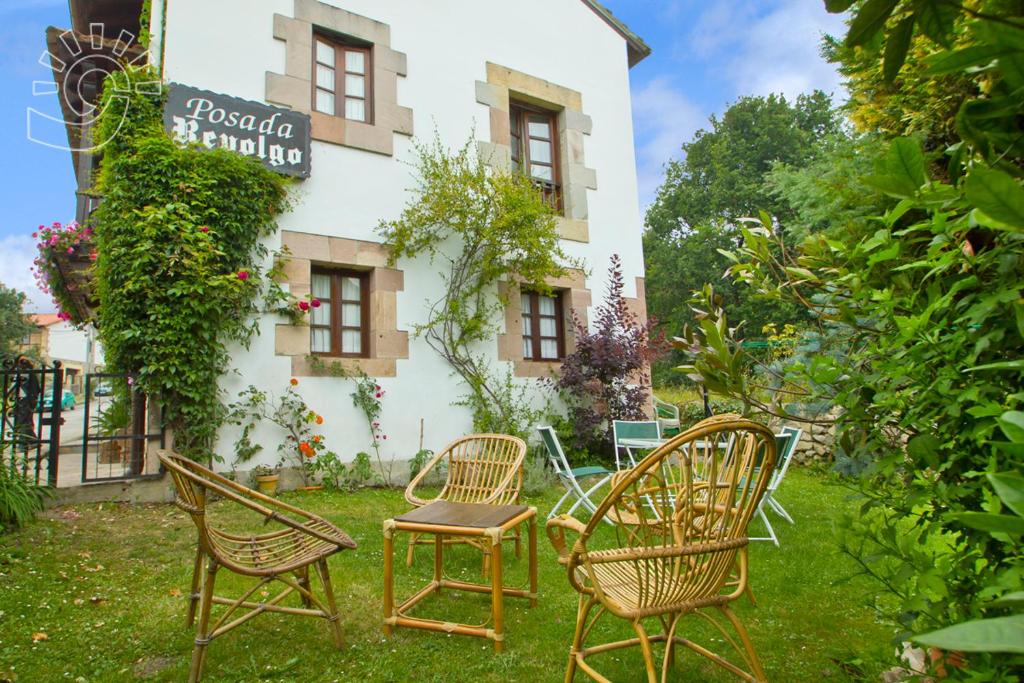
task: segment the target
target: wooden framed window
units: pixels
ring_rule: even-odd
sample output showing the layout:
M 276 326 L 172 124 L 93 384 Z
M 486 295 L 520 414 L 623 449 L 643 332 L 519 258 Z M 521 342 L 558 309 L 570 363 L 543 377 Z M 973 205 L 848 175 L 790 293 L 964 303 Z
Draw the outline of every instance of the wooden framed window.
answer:
M 552 112 L 518 103 L 512 101 L 510 108 L 511 153 L 513 165 L 531 178 L 541 191 L 544 199 L 558 212 L 562 212 L 562 198 L 559 169 L 557 161 L 558 157 L 556 115 Z
M 320 306 L 311 309 L 310 328 L 312 354 L 348 357 L 367 357 L 369 348 L 369 321 L 368 273 L 355 271 L 313 268 L 311 278 L 311 295 L 320 301 Z
M 525 291 L 521 293 L 523 351 L 523 360 L 550 361 L 560 361 L 565 355 L 565 338 L 562 296 L 557 293 L 551 296 Z
M 371 47 L 347 44 L 320 34 L 314 34 L 313 83 L 313 109 L 318 112 L 360 122 L 372 123 Z

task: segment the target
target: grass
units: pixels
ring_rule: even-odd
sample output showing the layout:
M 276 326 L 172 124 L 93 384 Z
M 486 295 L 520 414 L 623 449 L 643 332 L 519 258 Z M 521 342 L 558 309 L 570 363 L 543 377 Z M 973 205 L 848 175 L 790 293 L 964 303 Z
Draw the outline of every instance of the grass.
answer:
M 194 635 L 184 627 L 185 601 L 196 531 L 185 514 L 170 505 L 135 506 L 104 504 L 55 508 L 22 530 L 0 537 L 0 681 L 180 681 L 186 678 Z M 380 629 L 382 594 L 382 520 L 407 509 L 399 491 L 367 490 L 352 494 L 313 492 L 286 494 L 286 499 L 324 515 L 348 531 L 361 547 L 333 556 L 330 567 L 342 614 L 346 648 L 335 651 L 323 620 L 265 614 L 212 643 L 205 671 L 205 681 L 560 681 L 574 624 L 576 599 L 542 532 L 539 540 L 540 602 L 532 611 L 524 600 L 506 598 L 506 653 L 494 655 L 487 640 L 405 629 L 385 640 Z M 752 585 L 760 606 L 741 601 L 734 604 L 749 628 L 771 681 L 875 681 L 892 651 L 890 629 L 876 622 L 870 605 L 876 601 L 875 586 L 858 579 L 843 581 L 855 571 L 831 541 L 834 516 L 855 506 L 850 493 L 821 475 L 800 469 L 790 473 L 778 496 L 797 521 L 795 527 L 778 520 L 781 547 L 756 542 L 751 549 Z M 488 611 L 487 597 L 451 592 L 424 603 L 421 614 L 482 622 Z M 396 596 L 408 595 L 431 575 L 430 548 L 420 547 L 412 570 L 396 556 Z M 593 659 L 613 681 L 641 680 L 639 652 L 620 651 Z M 673 681 L 735 681 L 685 650 L 679 657 Z M 447 562 L 447 572 L 480 580 L 480 555 L 467 548 L 453 548 Z M 596 631 L 596 637 L 624 638 L 629 625 L 606 617 Z M 509 582 L 525 582 L 526 561 L 506 552 Z M 531 501 L 544 516 L 558 495 L 555 490 Z M 691 619 L 687 633 L 696 640 L 711 638 L 700 620 Z M 243 519 L 227 506 L 214 505 L 233 527 Z M 404 554 L 404 536 L 396 538 L 396 554 Z M 232 577 L 230 587 L 238 590 L 244 582 Z

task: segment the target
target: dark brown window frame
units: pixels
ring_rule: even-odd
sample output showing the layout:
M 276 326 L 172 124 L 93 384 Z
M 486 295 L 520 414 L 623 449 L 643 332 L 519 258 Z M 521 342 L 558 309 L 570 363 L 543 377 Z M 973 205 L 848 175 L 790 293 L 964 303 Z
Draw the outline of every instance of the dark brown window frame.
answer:
M 351 42 L 337 36 L 316 30 L 313 34 L 312 48 L 311 105 L 312 111 L 362 123 L 373 125 L 374 119 L 373 94 L 374 90 L 373 75 L 373 53 L 371 45 Z M 317 65 L 329 66 L 318 61 L 317 44 L 319 40 L 334 47 L 335 56 L 333 69 L 335 78 L 334 84 L 335 110 L 334 114 L 328 114 L 317 109 L 317 90 L 325 90 L 318 87 L 317 74 Z M 364 104 L 365 120 L 348 119 L 345 114 L 345 99 L 361 99 L 348 96 L 345 90 L 347 76 L 362 76 L 364 80 Z M 360 74 L 347 71 L 345 52 L 358 52 L 364 54 L 364 73 Z
M 314 355 L 329 357 L 360 358 L 369 358 L 370 323 L 369 312 L 369 272 L 347 269 L 324 267 L 313 267 L 311 271 L 312 275 L 324 275 L 330 277 L 331 297 L 329 302 L 331 306 L 331 317 L 329 325 L 315 325 L 310 320 L 310 337 L 312 346 L 312 337 L 314 329 L 329 329 L 331 337 L 331 351 L 310 351 Z M 354 330 L 359 329 L 361 334 L 360 353 L 342 353 L 342 338 L 344 330 Z M 343 299 L 341 281 L 342 277 L 354 277 L 360 280 L 360 301 Z M 360 327 L 345 326 L 342 321 L 343 307 L 345 303 L 352 304 L 357 302 L 360 306 Z
M 521 315 L 529 317 L 530 334 L 522 336 L 531 340 L 532 352 L 530 356 L 524 356 L 524 360 L 542 362 L 557 362 L 565 359 L 566 351 L 565 326 L 564 309 L 564 292 L 555 290 L 549 295 L 523 289 L 520 294 L 530 298 L 530 314 L 521 311 Z M 540 319 L 552 317 L 540 314 L 539 301 L 541 297 L 553 298 L 555 306 L 556 337 L 544 336 L 540 335 Z M 542 357 L 541 344 L 542 340 L 551 340 L 556 339 L 558 358 Z
M 523 103 L 516 100 L 511 100 L 509 118 L 511 139 L 518 140 L 519 158 L 515 154 L 516 147 L 510 139 L 513 164 L 532 180 L 541 191 L 543 197 L 560 215 L 563 211 L 563 195 L 561 181 L 561 170 L 559 162 L 559 138 L 556 112 Z M 530 139 L 550 143 L 551 151 L 551 162 L 534 161 L 530 158 Z M 546 118 L 552 139 L 546 140 L 529 135 L 529 116 Z M 537 178 L 532 175 L 531 165 L 551 167 L 552 181 Z M 519 124 L 515 126 L 517 113 Z

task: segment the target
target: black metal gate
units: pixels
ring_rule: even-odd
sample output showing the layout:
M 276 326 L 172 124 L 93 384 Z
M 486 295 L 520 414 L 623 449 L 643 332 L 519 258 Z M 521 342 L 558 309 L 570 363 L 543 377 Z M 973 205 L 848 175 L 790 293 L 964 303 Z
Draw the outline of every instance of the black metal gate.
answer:
M 133 387 L 130 376 L 116 373 L 91 373 L 84 377 L 84 415 L 81 457 L 81 482 L 86 483 L 160 477 L 163 470 L 149 466 L 155 464 L 146 456 L 149 442 L 159 439 L 160 447 L 164 448 L 164 435 L 159 414 L 152 410 L 147 396 Z
M 63 388 L 64 372 L 58 360 L 50 367 L 35 368 L 26 358 L 4 364 L 0 372 L 0 411 L 0 464 L 18 471 L 27 479 L 37 484 L 44 483 L 52 487 L 57 487 L 61 427 L 64 421 L 61 414 L 65 397 Z

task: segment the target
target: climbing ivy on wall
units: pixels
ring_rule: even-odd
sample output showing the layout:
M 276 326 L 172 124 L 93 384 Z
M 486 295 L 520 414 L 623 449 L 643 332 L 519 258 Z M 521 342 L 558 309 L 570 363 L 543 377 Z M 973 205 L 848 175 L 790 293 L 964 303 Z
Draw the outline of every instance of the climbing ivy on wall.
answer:
M 412 197 L 398 220 L 381 222 L 378 231 L 390 248 L 392 258 L 426 256 L 439 265 L 444 284 L 444 296 L 430 304 L 427 321 L 415 329 L 464 382 L 467 393 L 460 403 L 472 409 L 475 429 L 525 435 L 537 416 L 522 386 L 491 368 L 483 345 L 494 341 L 506 302 L 498 289 L 499 280 L 511 276 L 528 288 L 549 292 L 545 279 L 564 274 L 564 266 L 574 262 L 560 248 L 555 215 L 531 180 L 520 174 L 492 170 L 477 152 L 474 139 L 456 151 L 448 151 L 436 136 L 432 143 L 417 145 L 415 167 L 417 184 Z
M 163 95 L 132 93 L 131 82 L 158 81 L 157 73 L 136 71 L 109 75 L 104 87 L 103 108 L 94 139 L 107 140 L 95 186 L 104 199 L 94 215 L 97 256 L 95 274 L 100 307 L 97 322 L 109 371 L 131 373 L 139 387 L 160 401 L 167 425 L 174 430 L 175 448 L 194 457 L 208 457 L 225 412 L 218 383 L 230 363 L 229 347 L 235 343 L 246 346 L 255 332 L 267 250 L 262 241 L 276 230 L 275 216 L 287 209 L 287 180 L 250 159 L 228 151 L 180 146 L 165 133 L 162 124 Z M 128 96 L 127 109 L 115 99 Z

